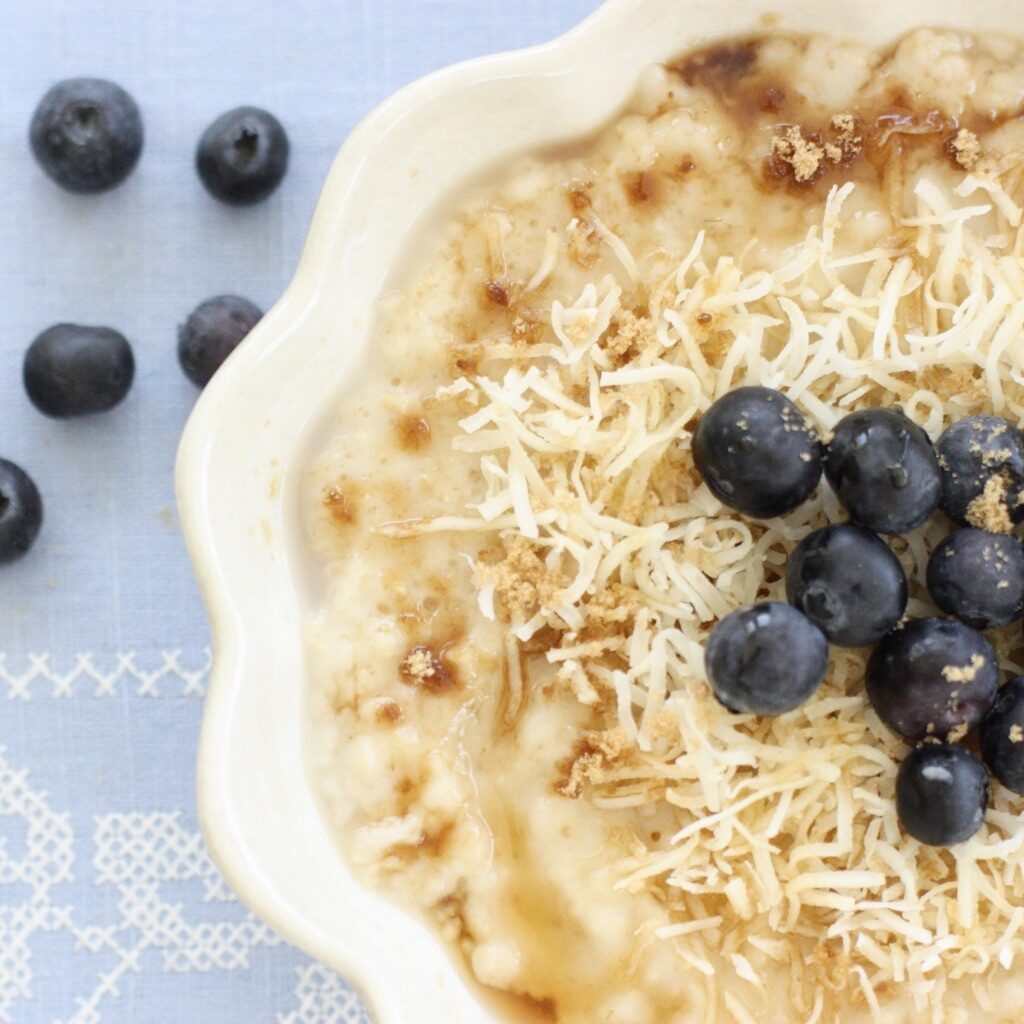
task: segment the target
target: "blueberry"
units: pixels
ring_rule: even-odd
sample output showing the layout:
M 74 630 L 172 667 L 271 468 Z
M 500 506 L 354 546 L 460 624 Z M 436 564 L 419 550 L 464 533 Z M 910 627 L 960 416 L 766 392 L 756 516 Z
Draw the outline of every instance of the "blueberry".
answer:
M 251 302 L 238 296 L 222 295 L 207 300 L 198 306 L 178 330 L 178 357 L 184 372 L 197 387 L 203 388 L 231 353 L 261 318 L 263 313 Z
M 1024 546 L 1016 538 L 972 528 L 964 528 L 949 535 L 934 550 L 927 567 L 927 586 L 936 604 L 942 611 L 955 616 L 976 629 L 987 629 L 1005 626 L 1024 616 Z
M 710 489 L 723 504 L 755 518 L 771 518 L 795 509 L 808 498 L 817 485 L 821 475 L 822 446 L 816 434 L 794 403 L 778 391 L 762 387 L 742 387 L 728 393 L 713 403 L 698 423 L 692 445 L 695 464 Z
M 947 744 L 924 744 L 911 752 L 901 764 L 896 781 L 896 807 L 899 820 L 905 831 L 920 842 L 930 846 L 949 847 L 970 839 L 982 826 L 988 802 L 988 778 L 984 767 L 978 759 L 963 747 Z
M 994 708 L 982 724 L 980 740 L 981 753 L 990 770 L 1000 782 L 1014 793 L 1024 795 L 1024 676 L 1018 676 L 999 689 Z
M 955 422 L 942 434 L 936 444 L 942 478 L 941 508 L 957 524 L 995 528 L 992 517 L 994 513 L 1005 520 L 999 526 L 999 532 L 1009 532 L 1013 524 L 1024 521 L 1024 435 L 1009 422 L 994 416 L 975 416 Z M 987 486 L 996 490 L 989 510 L 971 508 L 973 502 L 985 495 Z
M 0 458 L 0 564 L 13 562 L 27 553 L 37 538 L 43 519 L 43 504 L 39 492 L 31 478 L 18 465 Z
M 846 647 L 862 647 L 876 644 L 896 626 L 904 614 L 908 597 L 907 579 L 899 561 L 886 544 L 873 532 L 853 524 L 839 524 L 825 527 L 807 536 L 797 547 L 788 560 L 786 578 L 787 596 L 791 604 L 818 626 L 831 643 Z
M 196 153 L 196 167 L 203 184 L 215 198 L 233 205 L 249 205 L 263 200 L 277 188 L 286 173 L 290 149 L 288 138 L 280 122 L 270 112 L 254 107 L 240 107 L 224 114 L 213 122 L 201 136 Z
M 767 602 L 737 611 L 727 616 L 716 625 L 707 642 L 705 654 L 707 672 L 712 689 L 719 702 L 732 711 L 774 716 L 796 708 L 812 696 L 824 678 L 828 659 L 828 643 L 819 629 L 797 610 L 784 603 Z
M 132 348 L 123 335 L 109 328 L 58 323 L 44 331 L 32 342 L 25 355 L 23 367 L 24 386 L 30 399 L 39 411 L 54 418 L 65 418 L 106 411 L 121 403 L 131 388 L 135 368 Z
M 825 475 L 853 521 L 880 533 L 897 534 L 908 532 L 925 522 L 937 507 L 941 489 L 941 480 L 937 459 L 927 434 L 898 409 L 869 409 L 851 413 L 840 421 L 828 446 L 825 458 Z
M 868 697 L 879 716 L 893 730 L 912 742 L 927 738 L 956 739 L 977 726 L 992 707 L 998 686 L 999 670 L 994 650 L 982 634 L 955 620 L 932 618 L 912 621 L 892 633 L 876 648 L 868 662 L 866 680 Z
M 30 144 L 36 158 L 47 175 L 64 189 L 75 193 L 98 193 L 112 188 L 121 183 L 134 168 L 142 151 L 144 134 L 140 111 L 132 97 L 116 83 L 94 78 L 77 78 L 63 81 L 53 86 L 44 96 L 35 111 L 30 128 Z

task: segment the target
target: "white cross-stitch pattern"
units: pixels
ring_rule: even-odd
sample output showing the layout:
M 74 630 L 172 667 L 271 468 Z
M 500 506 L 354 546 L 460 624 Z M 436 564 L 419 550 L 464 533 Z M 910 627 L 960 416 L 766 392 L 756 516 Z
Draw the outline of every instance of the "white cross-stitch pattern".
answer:
M 24 843 L 20 857 L 10 853 L 6 842 L 0 843 L 0 892 L 19 892 L 24 894 L 19 901 L 0 903 L 0 1021 L 14 1023 L 10 1011 L 16 1000 L 31 995 L 31 966 L 30 939 L 38 932 L 71 927 L 70 910 L 55 903 L 51 891 L 59 883 L 70 879 L 74 858 L 72 833 L 67 816 L 55 813 L 46 801 L 45 795 L 30 788 L 26 771 L 13 769 L 7 762 L 0 748 L 0 818 L 19 817 L 25 824 Z
M 180 696 L 204 696 L 211 660 L 209 651 L 190 665 L 179 651 L 162 651 L 152 666 L 144 666 L 135 653 L 119 653 L 105 658 L 89 653 L 76 654 L 65 667 L 55 666 L 49 654 L 30 654 L 17 664 L 0 650 L 0 692 L 10 700 L 28 701 L 34 697 L 71 697 L 80 696 L 115 697 L 127 694 L 151 697 Z
M 369 1020 L 361 1006 L 352 998 L 352 993 L 336 975 L 319 964 L 310 964 L 298 969 L 299 981 L 294 992 L 299 1004 L 295 1010 L 278 1017 L 277 1024 L 369 1024 Z
M 63 937 L 75 951 L 66 965 L 75 993 L 46 1024 L 104 1024 L 132 1019 L 122 1001 L 128 976 L 156 975 L 180 977 L 183 993 L 190 977 L 222 972 L 226 984 L 250 968 L 253 953 L 274 948 L 291 963 L 297 958 L 270 928 L 240 908 L 206 852 L 200 833 L 188 824 L 195 816 L 191 806 L 157 810 L 114 807 L 87 816 L 86 826 L 40 784 L 39 776 L 50 777 L 54 765 L 15 764 L 7 750 L 0 746 L 0 1024 L 21 1024 L 32 1001 L 49 996 L 37 975 L 41 944 Z M 15 665 L 0 651 L 0 686 L 12 700 L 82 700 L 119 697 L 130 701 L 135 722 L 164 702 L 136 698 L 194 698 L 204 693 L 210 656 L 187 659 L 172 651 L 144 659 L 128 653 L 109 656 L 77 655 L 64 666 L 55 666 L 48 656 L 30 656 Z M 245 1017 L 252 1024 L 369 1024 L 354 992 L 332 972 L 307 960 L 297 968 L 290 1006 L 267 1007 L 263 1018 Z M 199 708 L 198 702 L 177 700 L 174 706 Z

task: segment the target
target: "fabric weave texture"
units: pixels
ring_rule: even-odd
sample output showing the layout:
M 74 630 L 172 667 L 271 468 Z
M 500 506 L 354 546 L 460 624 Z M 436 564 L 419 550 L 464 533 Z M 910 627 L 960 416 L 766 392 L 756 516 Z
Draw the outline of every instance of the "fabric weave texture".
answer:
M 175 361 L 176 328 L 199 301 L 224 291 L 244 295 L 265 309 L 288 286 L 321 184 L 344 136 L 373 106 L 403 84 L 429 71 L 475 55 L 541 42 L 570 27 L 597 6 L 597 0 L 231 0 L 164 4 L 149 0 L 37 0 L 5 6 L 0 61 L 0 290 L 4 303 L 0 348 L 0 455 L 24 466 L 36 480 L 46 502 L 46 522 L 36 548 L 21 562 L 0 569 L 0 1024 L 354 1024 L 368 1020 L 353 991 L 333 973 L 288 946 L 237 902 L 206 855 L 194 810 L 194 760 L 210 661 L 208 631 L 174 512 L 172 469 L 177 441 L 196 395 Z M 78 74 L 110 78 L 131 91 L 143 112 L 146 140 L 141 162 L 121 188 L 92 197 L 64 194 L 34 165 L 26 134 L 34 105 L 53 82 Z M 23 351 L 40 330 L 61 321 L 114 326 L 133 342 L 139 373 L 128 401 L 111 413 L 76 422 L 48 421 L 29 404 L 20 382 Z M 194 145 L 205 126 L 222 112 L 242 104 L 265 106 L 282 120 L 293 142 L 289 175 L 272 199 L 250 210 L 223 207 L 204 193 L 193 170 Z

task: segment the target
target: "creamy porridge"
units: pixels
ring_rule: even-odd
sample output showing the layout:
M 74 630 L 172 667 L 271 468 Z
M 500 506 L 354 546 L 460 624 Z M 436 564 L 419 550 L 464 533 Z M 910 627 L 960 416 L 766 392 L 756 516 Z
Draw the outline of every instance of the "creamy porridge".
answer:
M 899 828 L 893 797 L 897 769 L 910 747 L 884 725 L 865 697 L 866 649 L 832 647 L 826 681 L 804 706 L 774 719 L 732 714 L 712 698 L 703 658 L 708 632 L 731 611 L 759 600 L 785 600 L 786 558 L 811 530 L 845 517 L 825 481 L 794 513 L 762 521 L 729 510 L 701 482 L 690 446 L 695 425 L 714 400 L 740 385 L 763 384 L 789 395 L 825 438 L 849 411 L 898 405 L 934 439 L 951 423 L 981 412 L 1024 422 L 1024 48 L 1013 40 L 920 29 L 883 51 L 824 37 L 765 36 L 700 51 L 644 73 L 632 110 L 594 139 L 560 154 L 527 159 L 466 197 L 403 287 L 383 297 L 371 358 L 308 477 L 308 533 L 327 580 L 322 609 L 309 624 L 311 772 L 332 830 L 359 876 L 427 919 L 510 1020 L 587 1024 L 692 1024 L 696 1022 L 1019 1021 L 1024 1013 L 1024 983 L 1016 979 L 1024 946 L 1024 801 L 993 781 L 986 822 L 974 838 L 949 850 L 921 845 Z M 951 530 L 939 514 L 890 544 L 910 580 L 910 617 L 936 616 L 923 580 L 930 553 Z M 1020 622 L 988 632 L 1006 678 L 1024 673 Z M 975 525 L 999 530 L 998 502 L 978 502 Z

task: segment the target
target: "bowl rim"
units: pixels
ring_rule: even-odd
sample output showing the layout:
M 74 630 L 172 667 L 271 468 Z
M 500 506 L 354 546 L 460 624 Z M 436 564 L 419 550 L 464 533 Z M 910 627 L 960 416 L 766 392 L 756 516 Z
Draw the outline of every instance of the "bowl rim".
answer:
M 353 944 L 331 944 L 270 896 L 252 852 L 232 834 L 224 776 L 233 715 L 246 674 L 246 632 L 237 605 L 235 588 L 223 564 L 211 513 L 210 449 L 219 426 L 237 405 L 244 379 L 262 358 L 286 342 L 279 330 L 307 316 L 332 271 L 327 256 L 337 248 L 345 230 L 349 192 L 372 154 L 376 141 L 425 102 L 497 74 L 547 75 L 568 69 L 597 38 L 609 33 L 652 0 L 606 0 L 572 29 L 546 43 L 469 60 L 429 74 L 404 87 L 379 105 L 354 128 L 332 165 L 316 207 L 297 269 L 286 291 L 203 391 L 182 435 L 176 463 L 176 489 L 181 524 L 209 618 L 214 652 L 203 719 L 197 770 L 197 799 L 200 821 L 210 856 L 226 881 L 251 910 L 292 943 L 338 970 L 361 993 L 371 996 L 369 1005 L 389 1024 L 399 1021 L 379 1011 L 374 963 Z M 724 0 L 720 22 L 725 33 L 736 20 L 751 21 L 757 13 L 806 5 L 810 0 Z M 1018 0 L 993 0 L 989 14 L 965 13 L 958 23 L 976 29 Z M 898 0 L 893 9 L 913 11 L 916 0 Z M 938 0 L 942 12 L 956 9 L 955 0 Z M 823 8 L 836 9 L 843 0 L 826 1 Z M 919 24 L 943 24 L 942 14 Z M 674 0 L 683 7 L 689 0 Z
M 616 23 L 644 5 L 648 0 L 607 0 L 560 36 L 535 45 L 472 58 L 434 71 L 407 84 L 371 110 L 350 133 L 332 163 L 315 208 L 296 269 L 285 291 L 202 391 L 184 428 L 175 461 L 175 487 L 180 523 L 209 622 L 213 654 L 202 720 L 196 771 L 197 810 L 207 850 L 219 872 L 245 906 L 296 947 L 336 969 L 378 1015 L 373 966 L 352 946 L 332 945 L 266 895 L 259 867 L 226 823 L 230 818 L 224 775 L 227 744 L 246 669 L 246 631 L 237 606 L 234 586 L 219 554 L 210 493 L 209 454 L 219 423 L 229 415 L 247 374 L 262 357 L 282 342 L 277 327 L 297 320 L 311 308 L 330 271 L 329 253 L 345 223 L 347 194 L 371 153 L 375 142 L 421 104 L 463 86 L 512 70 L 522 75 L 550 74 L 570 67 L 575 56 L 583 54 L 593 38 L 613 30 Z

